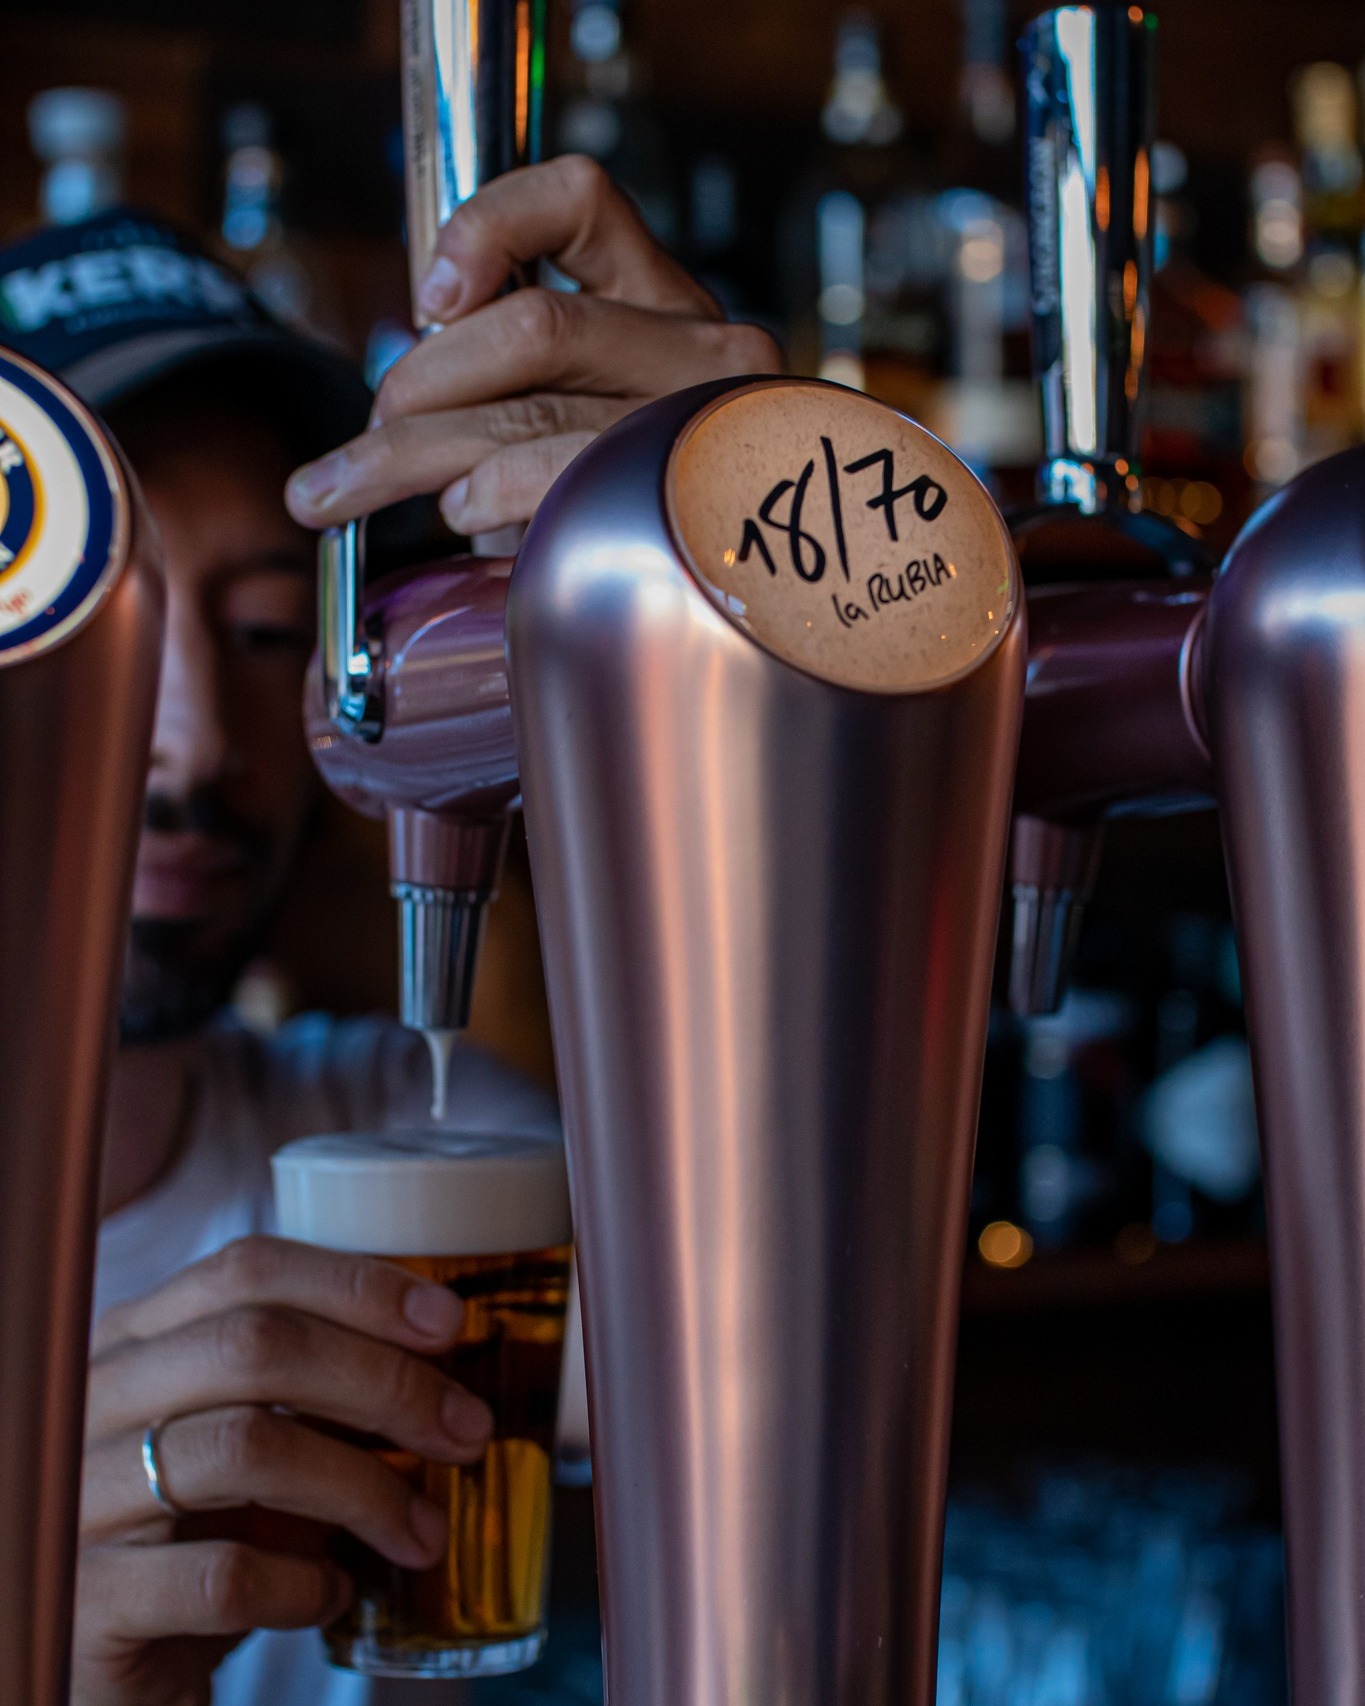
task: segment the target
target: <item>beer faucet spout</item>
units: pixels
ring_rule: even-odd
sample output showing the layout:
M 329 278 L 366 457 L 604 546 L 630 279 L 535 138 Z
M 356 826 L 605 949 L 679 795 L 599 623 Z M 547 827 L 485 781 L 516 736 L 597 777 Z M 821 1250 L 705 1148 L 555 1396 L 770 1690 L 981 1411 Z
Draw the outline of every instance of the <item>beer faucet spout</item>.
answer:
M 477 955 L 488 906 L 494 897 L 509 835 L 507 814 L 483 818 L 446 816 L 409 807 L 397 807 L 389 813 L 390 868 L 393 877 L 392 892 L 400 908 L 400 1016 L 404 1024 L 431 1034 L 463 1030 L 469 1022 Z
M 467 558 L 432 565 L 380 583 L 365 604 L 365 622 L 378 639 L 385 661 L 385 708 L 382 734 L 372 741 L 341 732 L 327 710 L 321 654 L 314 659 L 305 695 L 305 721 L 315 763 L 333 791 L 359 811 L 387 822 L 391 886 L 399 908 L 400 1008 L 403 1023 L 428 1033 L 454 1033 L 468 1024 L 484 918 L 497 889 L 519 791 L 508 696 L 502 622 L 511 565 L 504 561 Z
M 1212 768 L 1201 724 L 1197 646 L 1208 598 L 1208 584 L 1134 583 L 1038 588 L 1030 594 L 1030 657 L 1024 726 L 1016 785 L 1010 875 L 1014 904 L 1009 1001 L 1021 1017 L 1056 1011 L 1065 994 L 1084 909 L 1097 881 L 1106 819 L 1115 812 L 1168 811 L 1213 804 Z

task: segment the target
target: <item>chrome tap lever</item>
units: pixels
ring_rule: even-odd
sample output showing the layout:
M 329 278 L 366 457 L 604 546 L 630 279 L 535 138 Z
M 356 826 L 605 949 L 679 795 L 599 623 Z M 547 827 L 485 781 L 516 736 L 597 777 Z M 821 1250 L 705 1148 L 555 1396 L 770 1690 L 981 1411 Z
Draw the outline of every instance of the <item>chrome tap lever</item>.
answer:
M 418 300 L 440 232 L 458 206 L 503 172 L 538 161 L 541 156 L 545 82 L 547 0 L 403 0 L 402 21 L 404 142 L 408 244 L 413 323 L 423 334 L 440 329 Z M 373 741 L 381 737 L 385 717 L 381 644 L 366 634 L 363 623 L 366 543 L 364 520 L 326 531 L 319 540 L 319 630 L 325 703 L 339 731 Z
M 1045 503 L 1074 505 L 1089 515 L 1108 507 L 1135 508 L 1138 483 L 1135 459 L 1147 331 L 1153 244 L 1151 153 L 1154 124 L 1155 18 L 1136 7 L 1078 4 L 1047 11 L 1029 25 L 1021 41 L 1025 95 L 1026 177 L 1036 367 L 1042 390 L 1045 454 L 1039 477 L 1040 495 Z
M 468 1020 L 481 927 L 496 888 L 507 839 L 507 811 L 515 794 L 515 769 L 499 765 L 496 727 L 507 708 L 500 619 L 506 574 L 462 576 L 459 563 L 432 564 L 423 577 L 432 595 L 424 641 L 403 626 L 413 600 L 371 593 L 367 626 L 366 523 L 362 520 L 326 532 L 319 542 L 319 659 L 309 690 L 308 713 L 315 754 L 329 780 L 345 773 L 347 798 L 389 817 L 392 889 L 399 906 L 400 1004 L 404 1022 L 432 1033 L 463 1028 Z M 459 206 L 495 177 L 540 158 L 545 85 L 547 0 L 402 0 L 402 72 L 408 239 L 413 324 L 424 334 L 440 330 L 419 300 L 441 230 Z M 464 773 L 460 754 L 440 740 L 451 722 L 475 730 L 473 777 Z M 438 673 L 425 653 L 435 631 L 449 647 Z M 486 685 L 498 678 L 472 707 L 465 689 L 473 677 Z M 427 683 L 424 691 L 403 692 L 404 667 Z M 496 647 L 488 634 L 491 606 L 496 604 Z M 337 752 L 337 744 L 367 748 L 366 754 Z M 484 539 L 474 547 L 499 552 L 504 546 Z M 319 700 L 327 723 L 318 728 Z
M 366 634 L 362 621 L 366 532 L 364 519 L 339 528 L 327 529 L 320 537 L 318 552 L 318 629 L 324 697 L 328 716 L 343 732 L 376 741 L 383 731 L 382 646 Z
M 456 209 L 497 176 L 540 159 L 542 151 L 545 89 L 547 0 L 403 0 L 403 99 L 407 204 L 407 233 L 414 325 L 427 330 L 435 325 L 417 300 L 441 231 Z
M 1137 7 L 1068 5 L 1045 12 L 1028 26 L 1020 42 L 1024 88 L 1026 189 L 1036 372 L 1041 392 L 1045 455 L 1038 474 L 1039 507 L 1013 522 L 1023 570 L 1030 583 L 1156 572 L 1170 556 L 1190 557 L 1190 541 L 1135 514 L 1140 486 L 1137 453 L 1152 257 L 1151 147 L 1154 133 L 1155 19 Z M 1014 914 L 1009 991 L 1011 1008 L 1022 1015 L 1055 1011 L 1063 997 L 1100 853 L 1102 829 L 1096 822 L 1021 817 L 1015 826 L 1012 855 Z

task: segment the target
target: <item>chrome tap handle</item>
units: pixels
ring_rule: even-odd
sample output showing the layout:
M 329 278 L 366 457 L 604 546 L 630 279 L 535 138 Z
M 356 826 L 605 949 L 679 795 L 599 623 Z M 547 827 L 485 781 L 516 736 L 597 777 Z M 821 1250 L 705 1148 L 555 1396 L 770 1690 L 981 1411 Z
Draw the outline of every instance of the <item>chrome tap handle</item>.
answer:
M 1133 505 L 1139 484 L 1135 460 L 1146 346 L 1153 242 L 1152 156 L 1156 18 L 1137 7 L 1103 4 L 1056 7 L 1033 21 L 1021 37 L 1026 149 L 1026 199 L 1030 245 L 1035 366 L 1042 392 L 1045 456 L 1038 478 L 1044 502 L 1075 504 L 1086 513 Z
M 456 209 L 492 179 L 541 158 L 545 85 L 547 0 L 403 0 L 403 88 L 408 240 L 414 324 L 425 331 L 434 325 L 416 300 L 432 259 L 439 233 Z
M 414 325 L 425 333 L 439 328 L 417 301 L 441 230 L 458 206 L 503 172 L 538 161 L 542 150 L 548 0 L 402 0 L 403 100 L 408 242 Z M 319 543 L 319 602 L 324 694 L 330 718 L 342 732 L 376 741 L 382 733 L 384 718 L 381 658 L 363 628 L 365 541 L 363 520 L 323 533 Z
M 343 731 L 371 740 L 378 739 L 383 727 L 381 648 L 364 633 L 362 607 L 364 587 L 365 525 L 364 519 L 324 531 L 319 540 L 318 623 L 324 694 L 328 716 Z
M 1050 9 L 1028 25 L 1020 41 L 1024 92 L 1025 160 L 1035 364 L 1041 395 L 1045 448 L 1038 481 L 1041 503 L 1095 516 L 1136 509 L 1140 478 L 1136 458 L 1152 259 L 1151 151 L 1153 130 L 1156 20 L 1141 9 L 1100 1 Z M 1023 1015 L 1055 1011 L 1062 999 L 1099 853 L 1098 826 L 1022 816 L 1016 824 L 1012 857 L 1015 909 L 1010 986 L 1011 1006 Z

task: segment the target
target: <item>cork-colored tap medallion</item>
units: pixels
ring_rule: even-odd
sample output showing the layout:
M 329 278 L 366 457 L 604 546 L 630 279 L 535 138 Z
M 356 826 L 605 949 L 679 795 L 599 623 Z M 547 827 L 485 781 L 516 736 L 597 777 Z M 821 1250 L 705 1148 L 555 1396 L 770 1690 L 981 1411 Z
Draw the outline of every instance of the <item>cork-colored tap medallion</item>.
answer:
M 101 600 L 119 562 L 128 525 L 126 502 L 113 458 L 90 417 L 72 395 L 33 365 L 0 351 L 0 666 L 19 661 L 61 640 L 90 615 Z
M 759 381 L 720 399 L 692 420 L 672 452 L 666 481 L 670 525 L 696 579 L 723 612 L 777 657 L 825 681 L 865 691 L 899 693 L 931 690 L 965 675 L 991 653 L 1008 626 L 1020 594 L 1013 547 L 999 511 L 977 479 L 945 445 L 905 416 L 859 393 L 814 381 Z

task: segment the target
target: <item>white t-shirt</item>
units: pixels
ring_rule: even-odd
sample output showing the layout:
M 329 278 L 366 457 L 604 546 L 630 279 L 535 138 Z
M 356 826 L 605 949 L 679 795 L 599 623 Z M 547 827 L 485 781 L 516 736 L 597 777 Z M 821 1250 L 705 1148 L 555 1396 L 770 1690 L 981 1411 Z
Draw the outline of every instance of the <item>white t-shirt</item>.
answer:
M 273 1231 L 270 1154 L 284 1143 L 307 1134 L 429 1123 L 430 1069 L 424 1042 L 392 1020 L 337 1020 L 310 1014 L 263 1038 L 237 1028 L 217 1027 L 204 1034 L 197 1093 L 186 1143 L 173 1169 L 147 1194 L 104 1220 L 97 1249 L 95 1313 L 155 1289 L 184 1267 L 251 1233 Z M 213 1706 L 453 1706 L 466 1692 L 459 1683 L 377 1682 L 327 1667 L 317 1632 L 259 1632 L 243 1642 L 216 1672 Z M 558 1118 L 552 1097 L 471 1045 L 461 1044 L 451 1065 L 447 1123 L 455 1128 L 558 1134 Z

